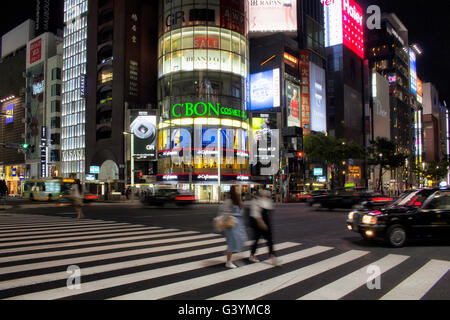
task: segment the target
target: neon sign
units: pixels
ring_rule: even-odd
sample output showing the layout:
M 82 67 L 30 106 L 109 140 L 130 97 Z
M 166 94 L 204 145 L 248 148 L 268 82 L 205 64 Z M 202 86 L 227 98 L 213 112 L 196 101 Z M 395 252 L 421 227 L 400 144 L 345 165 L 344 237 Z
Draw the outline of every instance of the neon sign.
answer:
M 14 106 L 13 104 L 11 105 L 6 106 L 6 121 L 5 119 L 6 124 L 13 123 L 14 119 Z
M 244 111 L 237 109 L 226 107 L 222 107 L 219 103 L 215 104 L 211 103 L 200 102 L 196 103 L 192 103 L 176 104 L 172 107 L 172 116 L 175 118 L 190 117 L 197 116 L 195 117 L 216 116 L 230 116 L 245 119 L 248 117 Z

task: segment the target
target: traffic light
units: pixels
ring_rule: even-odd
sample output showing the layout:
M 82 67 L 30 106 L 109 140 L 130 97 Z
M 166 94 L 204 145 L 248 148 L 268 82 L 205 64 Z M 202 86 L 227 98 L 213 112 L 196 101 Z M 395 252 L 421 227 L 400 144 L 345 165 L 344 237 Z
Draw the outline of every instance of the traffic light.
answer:
M 302 153 L 304 152 L 299 151 L 301 152 L 297 152 L 297 157 L 301 159 L 303 159 L 304 154 Z
M 23 144 L 22 147 L 22 149 L 27 150 L 29 149 L 30 145 L 28 144 Z

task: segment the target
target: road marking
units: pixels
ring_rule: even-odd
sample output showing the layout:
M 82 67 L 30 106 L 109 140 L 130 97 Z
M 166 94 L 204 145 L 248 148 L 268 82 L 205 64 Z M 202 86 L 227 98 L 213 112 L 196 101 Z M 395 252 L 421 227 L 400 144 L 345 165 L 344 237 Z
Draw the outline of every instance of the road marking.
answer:
M 367 272 L 369 266 L 373 265 L 379 267 L 382 274 L 404 262 L 410 257 L 391 254 L 346 276 L 317 290 L 306 295 L 297 300 L 338 300 L 357 289 L 367 284 L 370 275 Z
M 160 268 L 142 272 L 120 276 L 84 283 L 82 283 L 81 290 L 70 290 L 66 287 L 43 291 L 19 296 L 6 299 L 4 300 L 52 300 L 64 298 L 72 296 L 101 290 L 137 282 L 144 281 L 171 275 L 210 267 L 224 263 L 224 254 L 211 259 L 206 259 L 183 264 Z M 295 243 L 284 243 L 275 247 L 279 250 L 299 245 Z M 236 258 L 248 257 L 250 251 L 236 254 Z M 185 256 L 188 256 L 189 252 L 185 252 Z
M 93 223 L 81 225 L 76 225 L 59 226 L 49 225 L 45 227 L 32 227 L 19 229 L 9 230 L 4 231 L 4 230 L 0 231 L 0 236 L 6 235 L 7 236 L 10 234 L 17 232 L 27 232 L 54 231 L 70 229 L 75 228 L 80 228 L 87 229 L 100 227 L 107 226 L 112 226 L 116 225 L 121 226 L 140 227 L 144 227 L 144 225 L 134 225 L 127 223 L 115 223 L 111 222 L 113 223 L 103 224 L 95 224 Z
M 159 241 L 141 242 L 137 242 L 114 245 L 106 245 L 102 247 L 94 247 L 61 251 L 47 252 L 24 255 L 4 257 L 0 258 L 0 263 L 14 262 L 23 260 L 27 260 L 45 258 L 58 257 L 64 255 L 73 255 L 92 252 L 119 249 L 140 246 L 169 243 L 170 242 L 185 241 L 205 238 L 210 237 L 217 237 L 217 235 L 199 235 L 195 236 L 183 237 L 176 238 L 157 240 Z M 122 240 L 120 241 L 142 240 L 159 238 L 163 237 L 167 237 L 167 234 L 158 235 L 142 236 L 138 237 L 124 238 L 128 240 Z M 198 232 L 180 232 L 175 235 L 184 235 L 195 234 Z M 108 241 L 111 242 L 118 242 L 116 241 Z
M 126 241 L 136 239 L 134 238 L 142 234 L 148 235 L 155 234 L 160 235 L 160 237 L 176 236 L 181 235 L 195 234 L 195 232 L 190 232 L 186 233 L 175 229 L 163 229 L 161 230 L 156 230 L 145 232 L 137 232 L 113 233 L 104 234 L 96 236 L 91 236 L 86 239 L 90 240 L 83 240 L 83 238 L 73 237 L 75 241 L 71 241 L 66 243 L 57 243 L 46 245 L 39 244 L 39 245 L 23 247 L 18 247 L 7 249 L 2 249 L 0 254 L 15 253 L 23 253 L 38 250 L 57 249 L 71 247 L 91 245 L 95 245 L 107 243 L 114 243 Z M 46 240 L 47 241 L 29 241 L 29 244 L 35 244 L 42 243 L 55 242 Z M 114 237 L 115 236 L 117 237 L 113 239 L 104 239 L 105 238 L 110 238 Z M 92 240 L 94 239 L 103 239 L 105 240 Z M 135 237 L 129 238 L 134 235 Z
M 29 239 L 50 239 L 50 238 L 51 234 L 49 235 L 44 235 L 26 236 L 6 238 L 0 238 L 0 242 L 8 242 L 15 240 L 16 240 L 20 242 L 25 241 Z M 65 236 L 79 236 L 80 234 L 84 236 L 95 234 L 104 233 L 108 232 L 108 230 L 112 227 L 107 227 L 106 231 L 102 231 L 102 227 L 96 230 L 100 230 L 98 231 L 91 231 L 83 232 L 81 231 L 77 232 L 73 232 L 62 234 Z M 160 228 L 150 227 L 142 227 L 138 228 L 132 227 L 134 228 L 126 227 L 127 228 L 121 227 L 117 227 L 116 231 L 121 231 L 144 230 L 153 230 L 158 229 Z M 57 234 L 55 239 L 60 239 Z M 2 243 L 0 247 L 5 245 Z M 54 240 L 55 238 L 53 238 L 50 240 Z
M 168 251 L 201 246 L 225 242 L 224 238 L 217 238 L 215 239 L 184 243 L 175 245 L 169 245 L 140 249 L 135 249 L 124 251 L 89 256 L 48 261 L 43 263 L 41 262 L 9 267 L 0 268 L 0 274 L 8 274 L 12 273 L 36 270 L 44 268 L 48 269 L 52 267 L 66 266 L 74 264 L 80 264 L 88 262 L 94 262 L 98 261 L 132 256 L 157 253 Z
M 381 300 L 419 300 L 425 296 L 429 290 L 431 290 L 440 279 L 446 275 L 450 268 L 450 262 L 448 261 L 432 260 L 420 269 L 409 277 L 380 299 Z
M 214 297 L 210 300 L 253 300 L 258 298 L 283 289 L 330 270 L 366 255 L 370 253 L 365 251 L 352 250 L 343 254 L 327 259 L 291 272 L 257 283 L 253 285 Z
M 40 223 L 35 223 L 17 224 L 19 223 L 14 224 L 10 224 L 2 226 L 0 224 L 0 229 L 3 230 L 9 230 L 27 228 L 38 228 L 54 226 L 62 226 L 79 225 L 100 224 L 106 224 L 115 223 L 112 221 L 86 220 L 78 221 L 79 220 L 71 219 L 73 220 L 69 220 L 66 222 L 57 222 L 59 221 L 52 222 L 48 221 Z
M 162 286 L 113 298 L 112 300 L 156 300 L 194 290 L 246 276 L 273 268 L 275 267 L 270 264 L 269 260 L 262 263 L 252 264 L 242 267 L 213 274 L 183 281 Z M 329 247 L 315 247 L 305 250 L 299 251 L 280 257 L 286 263 L 295 261 L 333 249 Z
M 105 226 L 99 225 L 101 226 L 87 226 L 69 227 L 65 227 L 61 229 L 58 228 L 36 231 L 31 230 L 11 233 L 6 233 L 0 232 L 0 237 L 12 237 L 17 236 L 40 235 L 54 235 L 63 234 L 67 232 L 73 232 L 78 231 L 81 233 L 94 230 L 96 231 L 111 230 L 118 229 L 126 227 L 130 228 L 135 228 L 138 230 L 148 229 L 149 227 L 138 226 L 134 226 L 127 224 L 121 224 L 117 223 L 119 224 L 114 224 Z M 4 239 L 8 240 L 8 238 L 0 238 L 0 242 Z M 151 227 L 155 230 L 156 228 Z
M 49 238 L 38 240 L 25 240 L 21 241 L 9 242 L 0 243 L 0 248 L 15 246 L 23 246 L 31 244 L 40 244 L 57 242 L 61 242 L 74 241 L 88 239 L 94 239 L 112 237 L 122 234 L 127 231 L 129 235 L 151 234 L 158 233 L 180 231 L 176 229 L 155 229 L 141 230 L 147 228 L 126 228 L 128 229 L 114 230 L 100 232 L 96 232 L 87 234 L 85 233 L 79 236 L 73 237 L 63 237 Z
M 142 266 L 181 259 L 188 258 L 185 251 L 180 253 L 168 254 L 160 256 L 139 259 L 116 263 L 109 264 L 86 268 L 82 268 L 82 276 L 92 275 L 113 270 L 119 270 L 134 267 Z M 139 255 L 185 248 L 195 248 L 197 246 L 223 243 L 226 239 L 215 239 L 211 240 L 198 242 L 191 242 L 189 247 L 186 244 L 141 250 L 130 251 L 125 253 L 120 252 L 116 254 L 103 255 L 95 256 L 95 260 L 89 259 L 91 261 L 96 261 L 136 255 Z M 53 273 L 0 282 L 0 290 L 4 290 L 59 280 L 63 279 L 67 279 L 67 271 L 63 271 Z M 219 252 L 224 252 L 228 246 L 225 245 L 196 250 L 188 252 L 188 257 L 194 257 Z M 73 264 L 73 259 L 65 263 L 60 261 L 58 265 Z M 42 269 L 48 268 L 48 263 L 38 265 Z M 82 261 L 76 261 L 75 264 L 86 262 L 87 258 Z M 250 240 L 244 245 L 251 245 Z M 55 266 L 53 260 L 51 266 Z

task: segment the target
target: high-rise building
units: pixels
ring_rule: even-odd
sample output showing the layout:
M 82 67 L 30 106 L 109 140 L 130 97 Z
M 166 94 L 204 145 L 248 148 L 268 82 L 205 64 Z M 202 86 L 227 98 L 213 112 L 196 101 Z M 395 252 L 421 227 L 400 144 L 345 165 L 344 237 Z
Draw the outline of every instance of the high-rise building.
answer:
M 248 185 L 250 180 L 248 131 L 247 94 L 249 54 L 247 8 L 247 1 L 230 0 L 214 1 L 200 1 L 193 6 L 192 2 L 159 0 L 158 88 L 158 107 L 161 117 L 158 136 L 158 183 L 175 185 L 182 189 L 189 189 L 195 192 L 197 199 L 217 201 L 233 184 Z
M 52 33 L 44 33 L 29 42 L 27 48 L 26 73 L 26 126 L 25 131 L 26 137 L 25 142 L 31 147 L 26 156 L 27 164 L 27 171 L 26 176 L 34 179 L 60 176 L 60 136 L 61 120 L 60 116 L 61 108 L 62 68 L 62 38 L 57 37 Z
M 87 28 L 88 22 L 88 0 L 64 0 L 64 32 L 62 84 L 61 132 L 61 165 L 62 175 L 66 177 L 73 176 L 84 179 L 86 154 L 85 150 L 86 142 L 86 98 L 87 42 L 88 32 Z
M 424 148 L 425 154 L 424 158 L 426 162 L 438 162 L 441 160 L 440 127 L 440 109 L 439 94 L 436 88 L 432 83 L 428 82 L 423 84 L 423 107 L 424 121 L 423 125 L 424 129 Z
M 127 175 L 131 166 L 130 139 L 123 132 L 129 132 L 132 110 L 156 110 L 157 36 L 157 4 L 149 0 L 122 1 L 118 0 L 85 0 L 83 1 L 65 1 L 65 12 L 63 88 L 61 143 L 62 153 L 62 170 L 64 176 L 73 176 L 98 183 L 116 184 L 111 188 L 118 190 L 133 179 Z M 140 164 L 143 172 L 153 171 L 153 165 L 146 161 Z M 108 192 L 109 185 L 103 192 Z
M 28 20 L 2 36 L 2 57 L 0 61 L 0 72 L 3 76 L 0 77 L 0 158 L 0 179 L 5 180 L 11 195 L 17 195 L 21 193 L 21 186 L 22 180 L 26 178 L 25 152 L 19 147 L 25 143 L 25 125 L 26 71 L 27 44 L 34 36 L 34 21 Z
M 333 1 L 323 1 L 325 30 L 325 43 L 327 59 L 327 109 L 328 131 L 330 135 L 362 145 L 366 144 L 366 118 L 368 114 L 369 96 L 369 75 L 365 58 L 365 47 L 363 13 L 362 7 L 356 2 L 352 0 L 337 0 Z M 351 161 L 346 172 L 346 183 L 361 187 L 366 187 L 366 170 L 362 161 Z
M 303 155 L 303 136 L 318 132 L 326 133 L 326 89 L 324 35 L 323 23 L 324 17 L 322 3 L 314 0 L 300 0 L 276 3 L 264 1 L 249 1 L 250 41 L 250 99 L 249 110 L 253 123 L 252 128 L 256 128 L 261 119 L 271 119 L 272 125 L 280 130 L 280 149 L 277 156 L 281 163 L 272 164 L 274 170 L 269 170 L 260 164 L 252 166 L 253 182 L 271 185 L 275 191 L 283 197 L 294 196 L 306 188 L 326 187 L 326 168 L 321 168 L 324 174 L 319 177 L 313 175 L 314 169 L 319 169 L 314 163 L 306 164 Z M 273 92 L 271 101 L 263 101 L 259 92 Z

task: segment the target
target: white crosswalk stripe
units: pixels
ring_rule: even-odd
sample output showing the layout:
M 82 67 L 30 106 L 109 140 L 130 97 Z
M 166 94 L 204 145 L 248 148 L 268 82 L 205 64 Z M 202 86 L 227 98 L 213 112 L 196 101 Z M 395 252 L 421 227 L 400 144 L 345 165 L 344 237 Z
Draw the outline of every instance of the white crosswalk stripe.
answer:
M 441 279 L 450 269 L 450 261 L 445 261 L 432 260 L 392 290 L 387 294 L 380 299 L 382 300 L 419 300 Z
M 382 283 L 387 287 L 381 300 L 419 300 L 429 293 L 446 275 L 450 267 L 450 261 L 431 260 L 409 274 L 402 274 L 402 265 L 412 260 L 409 256 L 389 254 L 374 259 L 370 251 L 344 250 L 323 246 L 306 247 L 300 243 L 284 242 L 275 246 L 285 266 L 279 268 L 272 265 L 270 260 L 252 264 L 247 259 L 251 252 L 245 251 L 232 256 L 240 268 L 230 270 L 225 268 L 226 241 L 219 234 L 203 234 L 199 232 L 109 221 L 87 220 L 78 221 L 67 217 L 20 215 L 0 215 L 0 298 L 15 300 L 47 300 L 97 295 L 102 299 L 119 300 L 155 300 L 168 298 L 201 295 L 210 300 L 252 300 L 275 294 L 282 294 L 298 300 L 339 300 L 364 287 L 369 279 L 368 266 L 378 266 L 382 277 L 390 271 L 399 274 L 404 281 L 392 284 Z M 67 287 L 67 266 L 79 265 L 81 269 L 81 290 L 72 290 Z M 315 281 L 316 277 L 323 277 L 324 272 L 328 275 L 310 293 L 304 285 L 305 280 Z M 261 250 L 260 259 L 267 256 L 267 250 Z M 339 277 L 332 274 L 339 267 Z M 302 296 L 297 292 L 302 287 Z
M 408 259 L 408 256 L 394 255 L 391 254 L 382 259 L 375 262 L 370 265 L 363 268 L 326 286 L 323 287 L 316 291 L 302 297 L 298 300 L 337 300 L 352 292 L 367 283 L 370 276 L 367 269 L 371 266 L 375 266 L 380 269 L 380 275 L 398 265 Z

